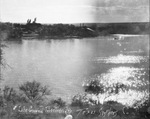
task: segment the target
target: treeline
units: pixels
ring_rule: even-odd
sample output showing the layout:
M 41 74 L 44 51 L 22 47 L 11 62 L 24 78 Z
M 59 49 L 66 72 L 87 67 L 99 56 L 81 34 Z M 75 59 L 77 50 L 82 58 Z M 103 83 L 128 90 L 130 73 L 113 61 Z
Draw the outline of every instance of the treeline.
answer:
M 150 34 L 150 26 L 149 22 L 145 22 L 139 23 L 141 22 L 137 23 L 139 22 L 135 23 L 104 23 L 96 24 L 96 25 L 98 28 L 99 33 L 102 34 L 107 34 L 105 35 L 112 34 Z
M 0 40 L 4 40 L 13 38 L 17 38 L 17 39 L 21 38 L 23 33 L 21 27 L 15 26 L 15 24 L 11 23 L 0 23 L 0 38 L 1 36 Z
M 33 23 L 27 22 L 26 24 L 8 23 L 0 23 L 0 29 L 2 37 L 1 37 L 2 39 L 7 38 L 7 39 L 16 38 L 21 39 L 22 37 L 32 35 L 37 37 L 35 38 L 46 38 L 44 37 L 53 38 L 71 38 L 78 37 L 76 38 L 91 37 L 95 37 L 99 35 L 103 35 L 120 34 L 150 34 L 150 26 L 149 22 L 139 23 L 101 23 L 81 24 L 77 25 L 69 24 L 52 24 L 52 25 L 36 23 L 34 21 Z
M 86 26 L 77 26 L 66 24 L 55 24 L 53 25 L 42 25 L 42 26 L 38 32 L 39 36 L 43 36 L 58 37 L 67 37 L 65 38 L 70 37 L 94 37 L 98 35 L 96 32 L 97 31 L 92 31 L 88 30 Z
M 48 86 L 44 86 L 40 83 L 36 81 L 26 82 L 19 86 L 17 91 L 10 87 L 6 86 L 2 89 L 0 91 L 0 115 L 1 119 L 38 119 L 36 118 L 45 119 L 54 118 L 58 119 L 63 117 L 64 118 L 66 114 L 70 114 L 76 119 L 106 119 L 106 117 L 110 119 L 116 119 L 120 118 L 127 119 L 149 119 L 150 115 L 148 112 L 148 109 L 150 105 L 150 103 L 148 100 L 144 101 L 141 107 L 137 108 L 131 107 L 127 107 L 127 106 L 112 100 L 103 102 L 101 104 L 100 99 L 96 98 L 100 94 L 109 93 L 106 91 L 110 90 L 109 95 L 116 94 L 118 94 L 120 90 L 125 90 L 126 86 L 122 84 L 116 84 L 113 88 L 109 87 L 109 88 L 101 84 L 99 80 L 91 80 L 93 81 L 89 81 L 88 85 L 84 85 L 83 87 L 85 92 L 84 94 L 78 94 L 72 97 L 71 102 L 69 104 L 62 100 L 61 98 L 53 99 L 48 98 L 48 96 L 52 96 L 52 92 L 53 91 L 49 90 Z M 49 110 L 54 110 L 49 113 L 45 112 Z M 65 110 L 64 113 L 61 113 L 60 110 Z M 136 102 L 135 105 L 139 105 Z M 101 98 L 105 98 L 103 97 L 98 97 Z
M 96 31 L 89 30 L 86 26 L 76 26 L 68 24 L 58 24 L 48 25 L 44 25 L 37 23 L 18 24 L 17 23 L 11 24 L 13 23 L 0 23 L 0 30 L 3 36 L 4 36 L 8 39 L 15 38 L 21 38 L 25 36 L 32 35 L 34 36 L 36 34 L 37 37 L 35 38 L 42 38 L 46 37 L 53 38 L 66 38 L 79 37 L 77 38 L 86 37 L 96 37 L 98 35 Z

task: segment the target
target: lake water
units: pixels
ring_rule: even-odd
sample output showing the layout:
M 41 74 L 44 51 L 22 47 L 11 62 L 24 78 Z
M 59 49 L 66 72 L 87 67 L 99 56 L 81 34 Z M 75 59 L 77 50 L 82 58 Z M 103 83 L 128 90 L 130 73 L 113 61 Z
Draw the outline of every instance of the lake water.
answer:
M 149 87 L 149 36 L 144 35 L 140 36 L 133 35 L 119 35 L 120 39 L 113 39 L 114 37 L 110 36 L 104 37 L 90 38 L 76 39 L 54 40 L 46 39 L 42 40 L 32 39 L 33 40 L 22 39 L 22 41 L 8 41 L 3 43 L 7 45 L 7 48 L 4 48 L 4 56 L 5 62 L 9 65 L 2 69 L 4 81 L 1 82 L 1 85 L 9 85 L 14 87 L 18 87 L 21 84 L 26 81 L 30 81 L 35 80 L 40 82 L 44 85 L 48 85 L 52 91 L 53 97 L 61 97 L 66 100 L 70 98 L 75 94 L 84 92 L 82 84 L 89 80 L 98 79 L 102 79 L 101 82 L 108 86 L 112 85 L 114 83 L 120 82 L 130 87 L 130 88 L 143 93 L 143 91 L 147 92 Z

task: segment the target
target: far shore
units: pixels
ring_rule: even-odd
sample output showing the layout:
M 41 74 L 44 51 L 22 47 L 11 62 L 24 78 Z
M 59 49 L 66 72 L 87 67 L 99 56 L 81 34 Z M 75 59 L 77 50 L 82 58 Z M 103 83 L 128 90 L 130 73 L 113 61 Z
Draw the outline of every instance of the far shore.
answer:
M 44 38 L 53 39 L 60 39 L 77 38 L 81 39 L 84 38 L 88 38 L 102 36 L 112 36 L 119 37 L 117 36 L 121 34 L 124 35 L 149 35 L 150 33 L 150 28 L 149 23 L 145 22 L 141 23 L 103 23 L 81 24 L 78 26 L 76 26 L 72 24 L 60 24 L 46 25 L 34 22 L 35 23 L 29 23 L 27 22 L 26 24 L 12 23 L 0 23 L 0 32 L 1 40 L 7 39 L 8 40 L 21 40 L 22 38 L 25 39 L 46 39 Z

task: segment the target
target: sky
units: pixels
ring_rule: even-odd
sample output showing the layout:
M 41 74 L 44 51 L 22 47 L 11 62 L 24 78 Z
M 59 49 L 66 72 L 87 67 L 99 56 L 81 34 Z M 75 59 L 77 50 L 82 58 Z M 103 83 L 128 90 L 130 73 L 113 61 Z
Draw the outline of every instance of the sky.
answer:
M 42 23 L 91 23 L 95 22 L 98 23 L 119 22 L 149 22 L 149 0 L 0 0 L 0 20 L 3 22 L 7 22 L 24 23 L 29 19 L 33 20 L 36 16 L 37 22 Z

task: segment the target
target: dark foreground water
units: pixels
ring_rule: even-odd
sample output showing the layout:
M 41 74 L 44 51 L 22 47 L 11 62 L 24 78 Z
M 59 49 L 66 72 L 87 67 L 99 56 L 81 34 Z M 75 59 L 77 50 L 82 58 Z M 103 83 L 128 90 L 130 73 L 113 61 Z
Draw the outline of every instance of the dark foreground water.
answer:
M 82 85 L 88 80 L 99 79 L 103 79 L 100 81 L 108 87 L 120 82 L 127 86 L 130 90 L 126 92 L 121 92 L 117 95 L 110 97 L 115 100 L 120 100 L 120 102 L 127 104 L 127 102 L 131 103 L 136 99 L 140 100 L 146 97 L 148 93 L 149 83 L 149 75 L 148 71 L 149 65 L 148 61 L 149 57 L 149 36 L 140 36 L 124 35 L 117 39 L 113 40 L 113 37 L 101 37 L 93 38 L 77 39 L 55 40 L 51 40 L 47 39 L 43 40 L 23 40 L 19 42 L 15 41 L 8 41 L 4 43 L 8 46 L 4 50 L 4 58 L 9 66 L 2 70 L 3 77 L 5 80 L 1 82 L 1 86 L 8 85 L 16 87 L 26 81 L 30 81 L 35 80 L 40 82 L 45 85 L 48 85 L 51 90 L 54 97 L 61 97 L 66 100 L 70 98 L 75 94 L 84 92 Z

